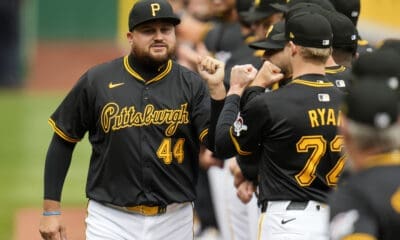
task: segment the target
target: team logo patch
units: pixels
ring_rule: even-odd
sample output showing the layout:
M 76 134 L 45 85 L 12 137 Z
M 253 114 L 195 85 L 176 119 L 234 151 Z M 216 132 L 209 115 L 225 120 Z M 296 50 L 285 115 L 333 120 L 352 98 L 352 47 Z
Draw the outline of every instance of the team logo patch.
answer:
M 342 87 L 346 87 L 345 81 L 343 80 L 335 80 L 335 82 L 336 86 L 342 88 Z
M 325 94 L 322 93 L 318 94 L 318 101 L 323 102 L 330 102 L 330 96 L 329 94 Z
M 246 131 L 248 129 L 247 125 L 244 124 L 243 119 L 240 115 L 240 114 L 239 112 L 238 116 L 233 125 L 234 129 L 234 135 L 238 137 L 240 136 L 241 132 L 242 131 Z

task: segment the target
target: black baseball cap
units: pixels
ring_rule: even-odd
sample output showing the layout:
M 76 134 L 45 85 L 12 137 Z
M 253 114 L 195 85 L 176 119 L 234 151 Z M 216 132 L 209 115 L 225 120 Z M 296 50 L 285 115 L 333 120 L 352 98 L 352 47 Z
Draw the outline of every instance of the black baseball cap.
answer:
M 333 35 L 333 42 L 332 44 L 333 48 L 353 48 L 355 52 L 357 48 L 358 35 L 356 28 L 348 17 L 341 13 L 334 11 L 329 11 L 326 16 L 331 24 Z
M 284 48 L 287 41 L 285 40 L 273 40 L 272 37 L 273 36 L 277 34 L 280 34 L 285 32 L 285 21 L 281 21 L 271 26 L 266 35 L 266 38 L 249 44 L 249 47 L 256 49 L 268 50 L 273 49 L 282 49 Z
M 282 40 L 291 41 L 296 44 L 302 46 L 306 47 L 321 48 L 328 48 L 332 46 L 332 40 L 333 38 L 332 29 L 328 20 L 323 16 L 317 13 L 309 12 L 302 12 L 292 16 L 286 20 L 285 29 L 285 33 L 277 34 L 271 37 L 274 40 Z
M 258 21 L 262 19 L 268 18 L 270 16 L 275 13 L 282 12 L 282 11 L 276 9 L 271 6 L 273 4 L 283 3 L 286 1 L 282 0 L 254 0 L 253 4 L 249 10 L 245 11 L 239 12 L 240 16 L 247 22 L 253 22 Z
M 350 87 L 347 94 L 345 95 L 342 106 L 342 112 L 351 120 L 379 129 L 385 129 L 397 123 L 399 115 L 399 107 L 397 101 L 397 97 L 394 91 L 393 91 L 379 79 L 375 77 L 366 77 L 361 81 L 357 82 Z
M 328 12 L 329 11 L 324 9 L 319 5 L 314 3 L 302 2 L 291 6 L 288 10 L 285 15 L 286 19 L 288 19 L 292 17 L 290 16 L 296 15 L 303 12 L 312 13 L 317 13 L 327 18 Z
M 129 31 L 131 31 L 137 26 L 141 24 L 149 21 L 158 20 L 163 20 L 168 21 L 175 25 L 179 24 L 180 20 L 178 16 L 174 14 L 172 7 L 167 0 L 138 0 L 133 6 L 130 12 L 129 17 Z
M 295 5 L 301 3 L 311 3 L 316 4 L 323 8 L 323 9 L 331 11 L 335 11 L 335 8 L 329 0 L 291 0 L 287 4 L 283 4 L 275 3 L 270 5 L 277 10 L 279 10 L 286 13 Z
M 372 77 L 381 81 L 382 82 L 386 83 L 387 86 L 397 92 L 400 101 L 400 69 L 398 64 L 400 63 L 400 55 L 393 51 L 389 49 L 379 49 L 375 51 L 362 54 L 359 57 L 352 65 L 352 73 L 354 77 L 354 81 L 359 81 L 367 77 Z
M 340 12 L 345 15 L 353 22 L 354 26 L 358 25 L 357 24 L 360 13 L 360 0 L 331 0 L 331 2 L 334 6 L 337 11 Z

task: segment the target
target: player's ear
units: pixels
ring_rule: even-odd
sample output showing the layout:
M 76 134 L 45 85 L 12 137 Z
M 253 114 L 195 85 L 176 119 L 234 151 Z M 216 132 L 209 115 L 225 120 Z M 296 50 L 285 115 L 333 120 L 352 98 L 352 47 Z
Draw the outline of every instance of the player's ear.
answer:
M 133 41 L 133 33 L 131 32 L 127 32 L 127 34 L 126 34 L 129 44 L 132 45 Z
M 291 54 L 291 56 L 293 56 L 297 53 L 298 49 L 298 47 L 291 41 L 290 41 L 286 44 L 288 44 Z

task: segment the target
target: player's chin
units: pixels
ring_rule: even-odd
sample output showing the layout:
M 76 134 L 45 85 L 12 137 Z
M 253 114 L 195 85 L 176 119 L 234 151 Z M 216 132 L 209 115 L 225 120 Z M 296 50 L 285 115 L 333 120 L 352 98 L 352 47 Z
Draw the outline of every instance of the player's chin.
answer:
M 150 55 L 153 61 L 158 62 L 165 62 L 173 57 L 173 54 L 166 51 L 162 52 L 154 52 L 151 54 Z

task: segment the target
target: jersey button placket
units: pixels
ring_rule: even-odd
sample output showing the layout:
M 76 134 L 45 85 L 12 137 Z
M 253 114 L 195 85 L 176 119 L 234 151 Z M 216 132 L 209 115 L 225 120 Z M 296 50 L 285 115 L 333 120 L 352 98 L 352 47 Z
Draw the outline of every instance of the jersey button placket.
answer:
M 147 101 L 145 102 L 149 101 L 149 86 L 146 86 L 144 89 L 143 97 L 144 101 Z

